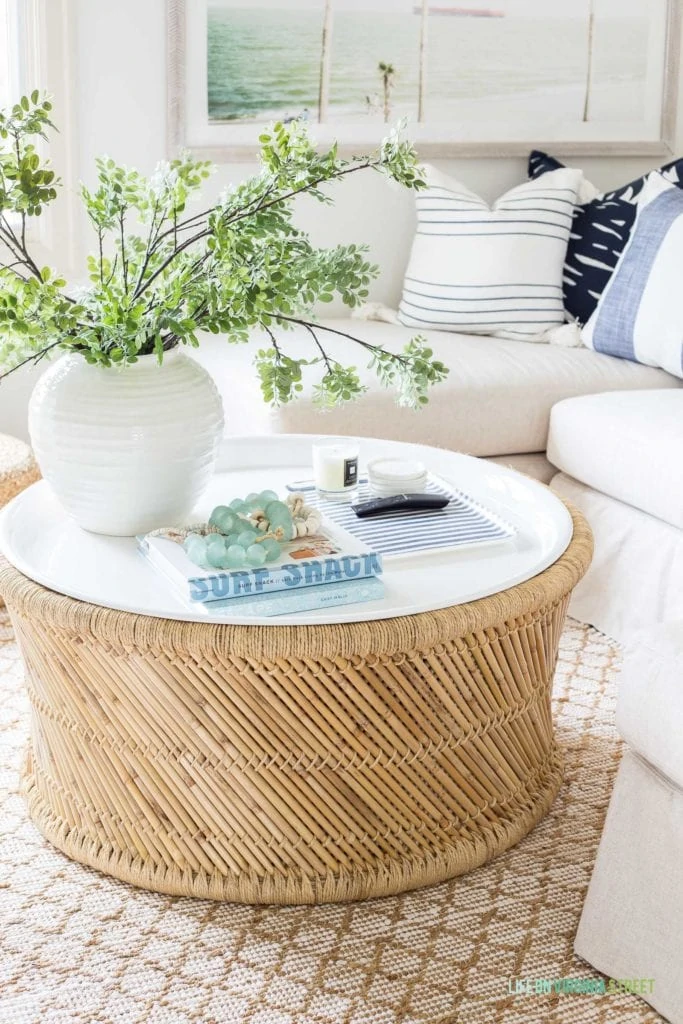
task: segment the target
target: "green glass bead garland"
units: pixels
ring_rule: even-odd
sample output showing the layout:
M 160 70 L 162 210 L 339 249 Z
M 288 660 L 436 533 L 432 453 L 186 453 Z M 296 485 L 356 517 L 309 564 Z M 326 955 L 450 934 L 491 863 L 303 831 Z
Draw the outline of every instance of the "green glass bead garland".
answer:
M 182 545 L 191 561 L 202 568 L 235 570 L 243 568 L 258 568 L 277 559 L 282 551 L 282 545 L 300 536 L 315 534 L 320 529 L 321 519 L 318 511 L 307 506 L 303 494 L 292 494 L 283 502 L 273 490 L 249 493 L 245 499 L 235 498 L 227 505 L 216 506 L 211 513 L 207 527 L 202 525 L 188 529 Z M 153 531 L 159 536 L 172 531 Z

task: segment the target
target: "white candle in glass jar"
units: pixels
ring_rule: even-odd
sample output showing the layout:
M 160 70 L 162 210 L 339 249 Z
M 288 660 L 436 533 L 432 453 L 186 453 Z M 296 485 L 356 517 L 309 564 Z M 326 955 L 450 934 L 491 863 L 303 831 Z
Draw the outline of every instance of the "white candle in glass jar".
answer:
M 325 497 L 340 500 L 349 500 L 358 483 L 358 463 L 359 447 L 357 441 L 343 439 L 325 439 L 312 445 L 313 472 L 316 489 Z

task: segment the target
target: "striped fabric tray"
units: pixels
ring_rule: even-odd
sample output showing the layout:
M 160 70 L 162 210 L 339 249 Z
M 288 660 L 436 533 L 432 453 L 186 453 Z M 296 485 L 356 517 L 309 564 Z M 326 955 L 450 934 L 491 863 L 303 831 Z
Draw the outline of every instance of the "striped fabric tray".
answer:
M 515 529 L 461 491 L 454 489 L 438 478 L 430 476 L 427 487 L 428 492 L 451 496 L 451 501 L 444 509 L 383 514 L 365 519 L 358 518 L 347 503 L 324 500 L 319 496 L 312 482 L 298 482 L 289 484 L 287 490 L 305 493 L 307 503 L 320 509 L 325 518 L 349 533 L 369 548 L 388 557 L 435 550 L 457 549 L 507 541 L 515 535 Z M 367 480 L 360 478 L 358 502 L 372 498 Z

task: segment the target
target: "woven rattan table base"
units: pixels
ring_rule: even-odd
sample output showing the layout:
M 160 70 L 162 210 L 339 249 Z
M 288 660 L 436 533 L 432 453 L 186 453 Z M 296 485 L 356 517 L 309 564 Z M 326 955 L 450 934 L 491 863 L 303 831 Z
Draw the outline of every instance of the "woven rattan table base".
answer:
M 33 583 L 5 563 L 0 578 L 23 655 L 32 710 L 32 736 L 23 779 L 31 816 L 47 838 L 73 859 L 140 886 L 168 893 L 255 903 L 310 903 L 380 896 L 443 880 L 479 865 L 521 839 L 548 810 L 561 782 L 561 763 L 553 739 L 550 687 L 569 594 L 590 563 L 592 538 L 584 521 L 574 512 L 574 538 L 562 558 L 536 578 L 485 600 L 430 613 L 388 620 L 332 626 L 257 627 L 183 623 L 119 613 L 62 597 Z

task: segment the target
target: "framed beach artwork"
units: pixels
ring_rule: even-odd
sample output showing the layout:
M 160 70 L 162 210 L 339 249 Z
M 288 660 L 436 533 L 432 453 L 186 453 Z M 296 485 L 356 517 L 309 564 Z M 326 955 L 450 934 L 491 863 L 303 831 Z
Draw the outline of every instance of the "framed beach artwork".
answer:
M 389 124 L 405 117 L 422 157 L 525 154 L 531 146 L 548 146 L 560 154 L 667 154 L 674 135 L 679 74 L 680 0 L 331 0 L 168 0 L 168 125 L 171 150 L 185 146 L 218 160 L 254 158 L 263 125 L 275 120 L 304 119 L 321 145 L 338 140 L 342 149 L 353 153 L 378 143 Z

